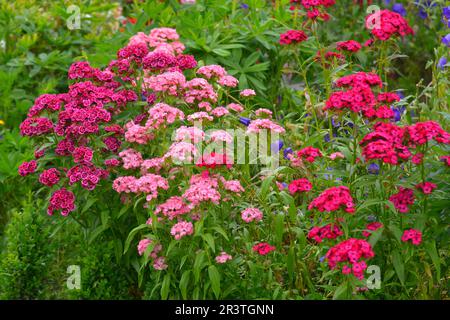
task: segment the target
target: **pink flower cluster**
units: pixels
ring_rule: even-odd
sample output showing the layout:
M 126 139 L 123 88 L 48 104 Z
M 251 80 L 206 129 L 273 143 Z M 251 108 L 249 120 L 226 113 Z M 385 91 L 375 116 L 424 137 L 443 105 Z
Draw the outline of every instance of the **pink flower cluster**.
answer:
M 317 242 L 320 243 L 325 239 L 334 239 L 338 237 L 343 235 L 343 233 L 337 224 L 328 224 L 322 227 L 318 227 L 316 226 L 311 229 L 308 234 L 308 238 L 313 239 Z
M 339 42 L 337 44 L 337 50 L 341 51 L 345 51 L 352 52 L 354 53 L 359 51 L 362 47 L 360 43 L 354 40 L 347 40 L 349 41 L 345 41 Z
M 399 192 L 395 194 L 390 196 L 389 201 L 391 201 L 394 205 L 397 210 L 402 213 L 406 213 L 410 210 L 409 206 L 413 204 L 415 199 L 414 193 L 412 189 L 400 187 Z
M 370 118 L 390 119 L 394 117 L 394 112 L 388 107 L 381 102 L 387 102 L 398 101 L 399 97 L 395 94 L 390 92 L 381 93 L 376 97 L 371 87 L 379 86 L 382 89 L 382 82 L 379 76 L 372 73 L 359 72 L 354 74 L 342 77 L 335 82 L 336 86 L 340 88 L 346 88 L 346 90 L 334 92 L 329 97 L 323 110 L 333 110 L 340 111 L 347 109 L 356 113 L 362 113 L 365 117 Z
M 58 183 L 60 179 L 60 172 L 55 168 L 51 168 L 47 170 L 45 170 L 40 174 L 39 178 L 39 182 L 42 183 L 42 184 L 50 187 Z
M 74 206 L 75 197 L 73 193 L 64 188 L 56 191 L 52 194 L 47 211 L 48 214 L 52 216 L 55 211 L 61 210 L 61 215 L 66 216 L 71 212 L 75 210 L 75 204 Z
M 257 244 L 252 247 L 252 250 L 260 255 L 266 255 L 275 250 L 276 248 L 265 242 L 262 242 Z
M 19 175 L 24 176 L 26 176 L 30 174 L 35 172 L 37 168 L 37 162 L 34 160 L 32 160 L 28 162 L 23 162 L 19 167 L 18 169 Z
M 332 187 L 324 191 L 309 204 L 308 210 L 311 210 L 315 208 L 321 212 L 329 212 L 336 211 L 343 207 L 346 212 L 351 213 L 355 213 L 355 206 L 348 187 L 344 186 L 340 186 L 338 187 Z
M 368 266 L 363 259 L 371 259 L 375 255 L 370 244 L 365 240 L 350 238 L 330 248 L 326 254 L 325 257 L 328 262 L 328 266 L 332 269 L 337 268 L 339 264 L 343 264 L 342 271 L 343 274 L 348 274 L 352 273 L 357 279 L 364 279 L 364 272 Z
M 372 132 L 368 134 L 362 139 L 360 143 L 363 147 L 363 154 L 366 159 L 381 159 L 383 162 L 395 165 L 399 163 L 399 158 L 406 161 L 411 157 L 411 152 L 408 148 L 414 148 L 427 142 L 433 139 L 437 142 L 446 144 L 450 143 L 450 134 L 443 130 L 437 122 L 429 121 L 424 122 L 419 122 L 413 125 L 404 127 L 403 128 L 390 123 L 384 123 L 380 122 L 375 124 Z M 420 163 L 424 155 L 422 154 L 414 158 L 414 163 Z
M 273 122 L 269 119 L 257 119 L 251 121 L 247 129 L 247 133 L 258 133 L 262 130 L 267 129 L 271 131 L 272 132 L 281 133 L 285 133 L 285 129 L 279 125 Z
M 263 213 L 257 208 L 247 208 L 241 212 L 241 216 L 243 220 L 247 223 L 249 223 L 253 221 L 261 221 L 263 218 Z
M 366 19 L 366 28 L 371 30 L 372 35 L 381 40 L 385 41 L 389 39 L 394 36 L 399 36 L 403 37 L 409 34 L 414 34 L 413 29 L 409 26 L 407 21 L 399 14 L 395 12 L 388 10 L 379 10 L 374 13 L 367 16 Z
M 306 192 L 308 192 L 312 190 L 312 184 L 309 180 L 305 178 L 300 178 L 302 179 L 298 179 L 294 180 L 289 184 L 288 189 L 291 194 Z
M 162 213 L 165 216 L 169 218 L 169 220 L 172 220 L 178 216 L 183 215 L 190 212 L 191 211 L 191 207 L 186 203 L 182 197 L 176 196 L 172 196 L 165 202 L 157 206 L 155 211 L 153 212 L 156 214 Z
M 304 31 L 300 30 L 288 30 L 287 32 L 280 34 L 279 44 L 284 45 L 289 45 L 293 43 L 296 44 L 300 43 L 307 40 L 308 38 Z
M 367 238 L 368 237 L 371 235 L 371 231 L 375 231 L 383 227 L 383 224 L 380 222 L 373 222 L 368 224 L 367 224 L 366 228 L 367 229 L 362 232 L 363 236 Z
M 301 159 L 304 159 L 309 162 L 312 163 L 314 162 L 316 158 L 321 157 L 322 157 L 322 154 L 319 149 L 309 146 L 302 149 L 297 152 L 297 156 Z
M 184 221 L 181 221 L 177 223 L 172 227 L 170 232 L 173 237 L 177 240 L 179 240 L 183 237 L 187 235 L 192 235 L 194 231 L 193 223 Z
M 147 195 L 146 200 L 150 201 L 158 196 L 158 189 L 168 190 L 169 186 L 168 181 L 164 178 L 158 175 L 148 173 L 138 178 L 131 176 L 124 176 L 116 178 L 113 183 L 113 188 L 116 192 L 121 193 L 123 192 L 128 193 L 143 193 Z
M 216 263 L 222 264 L 226 263 L 228 260 L 232 260 L 232 256 L 223 251 L 215 258 Z
M 432 193 L 434 189 L 438 188 L 437 187 L 437 185 L 433 183 L 429 182 L 424 182 L 416 185 L 415 187 L 420 190 L 425 194 L 427 195 Z
M 404 242 L 411 241 L 412 244 L 418 246 L 422 241 L 422 234 L 419 230 L 413 229 L 407 229 L 409 230 L 405 230 L 400 240 Z

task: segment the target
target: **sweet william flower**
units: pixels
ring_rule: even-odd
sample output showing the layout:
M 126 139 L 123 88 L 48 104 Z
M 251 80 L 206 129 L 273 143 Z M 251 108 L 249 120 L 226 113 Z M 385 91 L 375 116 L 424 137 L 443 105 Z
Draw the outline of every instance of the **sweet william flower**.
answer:
M 411 241 L 412 244 L 418 246 L 422 241 L 422 234 L 419 230 L 415 229 L 407 229 L 409 230 L 405 230 L 401 238 L 401 241 L 406 242 Z
M 257 244 L 252 247 L 252 250 L 260 255 L 266 255 L 275 250 L 276 248 L 265 242 L 262 242 Z
M 232 256 L 228 254 L 224 251 L 222 251 L 215 259 L 215 261 L 219 264 L 223 264 L 227 262 L 228 260 L 232 260 Z

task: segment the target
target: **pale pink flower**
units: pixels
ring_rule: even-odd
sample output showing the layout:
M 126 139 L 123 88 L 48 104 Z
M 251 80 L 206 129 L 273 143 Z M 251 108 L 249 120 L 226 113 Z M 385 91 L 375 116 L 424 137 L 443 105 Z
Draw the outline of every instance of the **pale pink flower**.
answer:
M 251 121 L 247 129 L 247 133 L 257 133 L 261 131 L 263 129 L 268 129 L 271 131 L 278 133 L 284 133 L 285 129 L 277 124 L 273 122 L 269 119 L 257 119 L 252 121 Z
M 257 208 L 247 208 L 241 212 L 241 216 L 243 220 L 247 223 L 249 223 L 253 221 L 261 221 L 263 218 L 263 213 Z
M 241 104 L 233 103 L 231 103 L 227 105 L 227 108 L 232 110 L 238 113 L 242 112 L 244 110 L 243 106 L 239 105 Z
M 215 258 L 215 259 L 217 263 L 221 264 L 225 263 L 229 260 L 232 260 L 232 256 L 223 251 Z
M 198 143 L 204 140 L 205 136 L 205 133 L 200 128 L 193 126 L 190 127 L 182 126 L 176 130 L 175 137 L 175 141 L 183 141 L 187 142 Z
M 257 117 L 264 115 L 268 115 L 266 116 L 272 117 L 272 111 L 268 110 L 270 109 L 262 108 L 260 108 L 255 111 L 256 116 L 259 116 Z
M 185 116 L 183 112 L 177 108 L 168 105 L 164 103 L 158 103 L 151 107 L 148 112 L 150 116 L 145 126 L 147 127 L 158 128 L 162 125 L 174 123 L 177 119 L 184 120 Z
M 192 222 L 180 221 L 171 228 L 171 234 L 176 240 L 180 240 L 183 237 L 187 235 L 192 235 L 194 230 Z
M 172 160 L 176 161 L 185 162 L 185 161 L 190 162 L 197 154 L 197 149 L 192 143 L 184 142 L 174 142 L 170 147 L 168 152 L 164 155 L 164 159 L 169 157 L 173 159 Z
M 208 79 L 210 79 L 214 77 L 219 78 L 226 76 L 227 74 L 226 70 L 221 66 L 219 65 L 208 65 L 206 66 L 201 67 L 197 70 L 197 74 L 198 74 L 202 75 Z
M 153 267 L 154 269 L 159 271 L 167 269 L 168 265 L 165 262 L 165 257 L 161 257 L 163 256 L 159 257 L 154 260 Z
M 334 160 L 338 158 L 344 159 L 342 158 L 344 158 L 344 154 L 343 154 L 340 152 L 337 152 L 330 154 L 329 158 L 332 160 Z
M 132 169 L 139 168 L 143 160 L 141 153 L 135 150 L 130 148 L 123 151 L 119 153 L 119 157 L 121 157 L 123 163 L 123 167 L 126 169 Z
M 256 95 L 255 91 L 251 89 L 245 89 L 241 91 L 240 94 L 241 97 L 251 97 Z
M 229 133 L 224 130 L 218 130 L 211 132 L 209 136 L 210 141 L 215 142 L 222 142 L 231 143 L 233 140 L 233 138 L 230 133 Z
M 214 118 L 211 116 L 206 112 L 201 111 L 192 114 L 188 116 L 187 115 L 187 120 L 191 122 L 198 121 L 198 120 L 202 121 L 204 119 L 208 121 L 213 121 Z
M 222 77 L 220 77 L 217 81 L 217 83 L 223 86 L 227 87 L 231 87 L 233 88 L 237 86 L 239 82 L 236 78 L 230 75 L 226 75 Z
M 214 109 L 211 112 L 212 115 L 216 117 L 221 117 L 230 113 L 229 112 L 225 107 L 218 107 Z

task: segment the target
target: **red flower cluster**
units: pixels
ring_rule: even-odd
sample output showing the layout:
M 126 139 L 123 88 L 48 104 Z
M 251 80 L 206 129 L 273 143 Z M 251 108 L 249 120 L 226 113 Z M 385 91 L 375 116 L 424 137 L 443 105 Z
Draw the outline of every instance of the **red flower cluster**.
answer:
M 401 238 L 401 241 L 406 242 L 410 240 L 411 240 L 412 244 L 417 246 L 421 243 L 422 239 L 422 234 L 419 230 L 413 229 L 408 229 L 410 230 L 405 230 Z
M 374 222 L 367 224 L 366 229 L 366 230 L 362 232 L 362 233 L 364 237 L 368 237 L 372 234 L 371 233 L 370 231 L 374 231 L 379 229 L 383 227 L 383 224 L 380 222 Z
M 330 269 L 335 269 L 339 263 L 349 263 L 351 267 L 345 264 L 342 269 L 342 274 L 348 274 L 352 273 L 359 279 L 363 279 L 365 270 L 367 267 L 366 263 L 363 259 L 369 259 L 374 257 L 374 253 L 370 244 L 364 240 L 352 238 L 344 241 L 329 249 L 325 256 L 325 257 L 328 262 Z
M 288 189 L 291 194 L 293 194 L 303 192 L 309 192 L 312 188 L 312 184 L 309 180 L 305 178 L 301 178 L 301 179 L 294 180 L 289 184 Z
M 371 30 L 372 35 L 379 39 L 383 41 L 387 40 L 393 36 L 405 36 L 409 34 L 414 34 L 414 32 L 407 22 L 400 14 L 393 12 L 389 10 L 380 10 L 366 17 L 366 28 Z
M 426 143 L 427 141 L 434 140 L 439 143 L 450 144 L 450 134 L 441 128 L 439 124 L 433 121 L 426 121 L 424 122 L 419 122 L 413 125 L 407 127 L 407 131 L 411 142 L 416 145 L 421 145 Z
M 218 166 L 226 166 L 228 169 L 232 167 L 232 161 L 228 158 L 226 154 L 211 152 L 210 154 L 202 156 L 202 157 L 195 166 L 202 168 L 203 167 L 213 169 L 217 167 Z
M 60 179 L 60 172 L 55 168 L 51 168 L 47 170 L 44 170 L 39 177 L 39 182 L 45 185 L 50 187 L 58 183 Z
M 394 205 L 397 210 L 402 213 L 407 213 L 409 210 L 409 206 L 413 204 L 415 199 L 414 193 L 412 189 L 400 187 L 399 192 L 391 196 L 389 199 Z
M 343 207 L 346 212 L 351 213 L 355 213 L 355 206 L 348 187 L 344 186 L 337 187 L 332 187 L 324 191 L 308 205 L 308 210 L 311 210 L 315 208 L 321 212 L 327 211 L 328 212 L 336 211 Z
M 338 42 L 337 45 L 337 50 L 342 51 L 354 52 L 358 52 L 362 47 L 360 43 L 354 40 L 347 40 L 349 41 Z
M 398 164 L 398 157 L 406 161 L 411 155 L 411 153 L 407 147 L 403 144 L 405 135 L 405 130 L 395 124 L 378 122 L 374 126 L 373 131 L 365 136 L 360 142 L 363 147 L 362 155 L 368 160 L 373 159 L 381 159 L 383 162 L 395 165 Z
M 424 182 L 416 185 L 415 187 L 420 190 L 425 194 L 430 194 L 434 191 L 433 190 L 437 188 L 437 185 L 433 183 L 429 182 Z
M 324 56 L 323 53 L 319 50 L 316 55 L 314 59 L 314 60 L 319 62 L 325 66 L 323 67 L 329 67 L 330 63 L 331 62 L 335 61 L 339 62 L 343 62 L 345 61 L 345 57 L 343 54 L 331 51 L 325 52 Z
M 47 212 L 51 216 L 55 211 L 60 210 L 63 216 L 67 216 L 71 212 L 75 210 L 75 204 L 74 206 L 75 197 L 73 193 L 69 191 L 64 188 L 56 191 L 52 194 L 50 199 L 50 203 L 48 207 Z
M 343 235 L 343 233 L 338 226 L 339 225 L 333 224 L 329 224 L 322 227 L 314 227 L 310 230 L 308 234 L 308 238 L 313 239 L 317 242 L 320 243 L 325 239 L 334 239 L 338 237 Z
M 312 20 L 319 18 L 325 21 L 329 20 L 330 17 L 325 11 L 322 7 L 326 8 L 334 5 L 336 0 L 290 0 L 290 3 L 293 4 L 290 8 L 291 11 L 296 9 L 295 5 L 300 4 L 307 12 L 307 17 Z
M 18 171 L 21 176 L 27 176 L 27 175 L 35 172 L 37 167 L 37 162 L 34 160 L 32 160 L 28 162 L 24 162 L 19 166 Z
M 316 158 L 321 157 L 322 157 L 322 154 L 319 149 L 309 146 L 302 149 L 297 152 L 297 156 L 302 159 L 304 159 L 309 162 L 312 163 L 314 162 Z
M 382 89 L 382 82 L 379 76 L 372 73 L 359 72 L 354 74 L 342 77 L 335 82 L 336 87 L 345 88 L 349 88 L 344 91 L 339 91 L 332 93 L 326 102 L 323 110 L 338 110 L 348 109 L 356 113 L 362 112 L 363 115 L 368 118 L 375 118 L 388 119 L 393 118 L 395 114 L 390 108 L 385 105 L 382 105 L 383 102 L 391 102 L 399 99 L 399 97 L 394 93 L 387 92 L 381 93 L 376 97 L 371 87 L 378 86 Z
M 304 41 L 308 39 L 308 37 L 303 31 L 299 30 L 290 30 L 286 32 L 281 34 L 280 35 L 279 43 L 282 45 L 289 45 L 293 43 L 296 44 Z
M 437 142 L 448 144 L 450 141 L 450 134 L 443 130 L 437 122 L 429 121 L 424 122 L 419 122 L 411 126 L 407 126 L 403 128 L 390 123 L 376 123 L 373 128 L 373 131 L 365 136 L 360 143 L 363 147 L 363 154 L 366 159 L 381 159 L 383 162 L 395 165 L 399 163 L 398 159 L 408 160 L 411 156 L 411 152 L 408 148 L 413 148 L 426 142 L 433 139 Z M 413 159 L 413 163 L 418 164 L 420 163 L 424 155 L 419 153 Z
M 261 255 L 266 255 L 276 249 L 274 246 L 272 246 L 265 242 L 261 242 L 253 246 L 252 249 L 255 253 L 256 252 Z

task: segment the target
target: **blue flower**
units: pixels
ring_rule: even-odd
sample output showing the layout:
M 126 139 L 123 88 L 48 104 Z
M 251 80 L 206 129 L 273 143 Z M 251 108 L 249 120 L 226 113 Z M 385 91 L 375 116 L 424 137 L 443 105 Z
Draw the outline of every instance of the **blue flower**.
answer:
M 325 256 L 323 256 L 319 258 L 320 263 L 321 262 L 324 262 L 325 258 Z
M 373 174 L 378 175 L 379 173 L 379 169 L 380 171 L 379 165 L 375 163 L 371 163 L 368 167 L 368 172 L 371 174 Z
M 445 69 L 446 65 L 448 62 L 446 58 L 445 57 L 441 57 L 438 62 L 437 67 L 442 70 L 444 70 Z
M 401 15 L 402 16 L 406 16 L 407 13 L 406 10 L 401 3 L 395 3 L 392 8 L 392 11 L 397 13 Z
M 444 7 L 443 10 L 443 16 L 448 20 L 450 20 L 450 6 L 446 7 Z
M 292 149 L 293 148 L 287 147 L 289 148 L 284 149 L 283 154 L 284 154 L 284 158 L 287 159 L 288 159 L 288 155 L 291 154 L 293 154 L 294 153 Z
M 240 5 L 241 9 L 248 9 L 249 7 L 250 6 L 244 3 L 243 3 Z
M 241 117 L 239 117 L 239 122 L 246 126 L 250 126 L 249 125 L 251 121 L 249 118 Z
M 143 101 L 147 101 L 147 97 L 143 94 L 141 94 L 141 100 Z
M 275 141 L 275 142 L 271 144 L 271 148 L 272 152 L 276 153 L 277 152 L 278 152 L 283 148 L 284 144 L 282 140 L 279 140 Z
M 335 127 L 340 127 L 340 122 L 336 122 L 334 118 L 332 118 L 331 123 L 332 121 L 332 126 Z
M 450 47 L 450 33 L 448 34 L 442 38 L 442 43 L 444 44 L 448 47 Z

